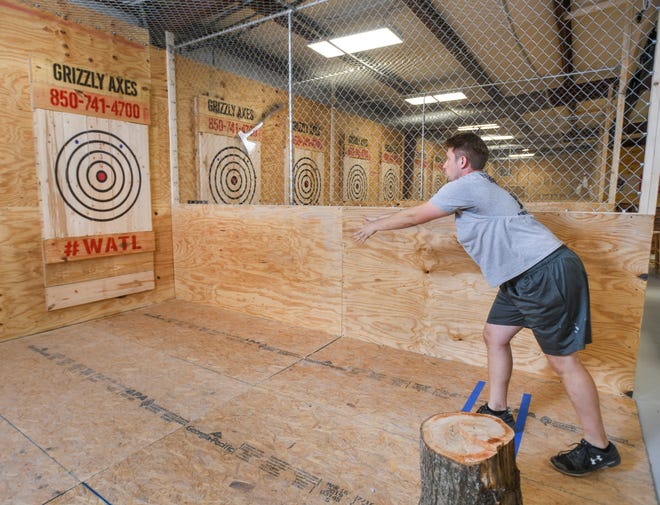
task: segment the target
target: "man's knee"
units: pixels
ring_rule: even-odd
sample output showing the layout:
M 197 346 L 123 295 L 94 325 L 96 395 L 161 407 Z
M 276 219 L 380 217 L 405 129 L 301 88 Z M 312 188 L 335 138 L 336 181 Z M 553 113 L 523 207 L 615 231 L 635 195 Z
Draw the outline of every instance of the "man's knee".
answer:
M 518 326 L 509 326 L 497 325 L 489 323 L 486 323 L 482 332 L 483 338 L 487 346 L 501 346 L 508 345 L 510 341 L 522 328 Z
M 562 356 L 545 354 L 548 361 L 555 373 L 561 377 L 578 370 L 582 371 L 583 366 L 577 353 L 574 353 Z

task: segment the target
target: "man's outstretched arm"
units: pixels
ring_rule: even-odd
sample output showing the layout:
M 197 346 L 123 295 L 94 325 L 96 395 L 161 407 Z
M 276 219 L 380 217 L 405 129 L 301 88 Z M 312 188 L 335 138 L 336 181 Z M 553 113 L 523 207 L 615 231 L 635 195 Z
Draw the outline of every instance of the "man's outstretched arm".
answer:
M 420 205 L 402 210 L 366 223 L 363 227 L 358 230 L 353 234 L 353 238 L 359 243 L 364 243 L 370 236 L 379 231 L 394 230 L 406 228 L 425 223 L 438 218 L 445 217 L 452 214 L 440 209 L 431 203 L 427 202 Z

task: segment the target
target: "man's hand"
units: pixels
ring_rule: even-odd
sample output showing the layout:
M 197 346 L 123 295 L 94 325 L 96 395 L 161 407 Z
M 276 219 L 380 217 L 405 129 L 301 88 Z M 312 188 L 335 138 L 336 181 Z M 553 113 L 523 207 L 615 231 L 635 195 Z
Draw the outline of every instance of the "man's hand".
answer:
M 353 234 L 353 239 L 357 242 L 361 244 L 365 242 L 371 236 L 378 231 L 376 226 L 375 221 L 371 220 L 373 221 L 368 222 L 361 228 Z

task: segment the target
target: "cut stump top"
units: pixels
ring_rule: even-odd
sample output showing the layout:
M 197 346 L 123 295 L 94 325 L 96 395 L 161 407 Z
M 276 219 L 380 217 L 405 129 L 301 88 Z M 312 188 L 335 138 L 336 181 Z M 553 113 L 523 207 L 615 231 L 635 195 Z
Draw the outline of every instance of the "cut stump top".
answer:
M 490 458 L 498 452 L 498 448 L 511 442 L 516 433 L 505 423 L 496 417 L 481 414 L 460 412 L 462 413 L 446 413 L 433 415 L 421 424 L 421 436 L 425 444 L 434 452 L 444 456 L 462 465 L 474 465 Z

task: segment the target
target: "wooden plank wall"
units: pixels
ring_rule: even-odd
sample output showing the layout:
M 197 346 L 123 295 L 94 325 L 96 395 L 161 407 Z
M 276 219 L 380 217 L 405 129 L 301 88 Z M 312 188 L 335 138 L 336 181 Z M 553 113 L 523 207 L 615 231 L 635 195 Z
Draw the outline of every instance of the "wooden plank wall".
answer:
M 223 207 L 191 204 L 174 210 L 175 263 L 177 298 L 205 303 L 308 328 L 321 328 L 334 334 L 475 365 L 486 365 L 486 355 L 480 332 L 496 290 L 488 286 L 475 265 L 457 243 L 453 219 L 439 220 L 420 227 L 374 235 L 365 245 L 356 245 L 349 236 L 364 220 L 397 210 L 382 208 Z M 537 213 L 539 218 L 582 257 L 591 280 L 594 342 L 583 355 L 601 390 L 618 393 L 632 390 L 645 287 L 640 275 L 648 272 L 648 256 L 652 225 L 652 216 L 610 213 Z M 526 330 L 514 340 L 515 368 L 541 375 L 553 376 L 531 333 Z
M 150 167 L 153 228 L 156 242 L 155 260 L 156 290 L 50 312 L 46 310 L 41 229 L 42 223 L 40 209 L 29 76 L 30 59 L 57 61 L 86 68 L 93 67 L 96 60 L 110 61 L 133 68 L 131 55 L 142 52 L 148 44 L 148 34 L 144 31 L 110 18 L 106 18 L 71 4 L 47 0 L 40 3 L 40 9 L 32 9 L 32 2 L 0 0 L 0 66 L 3 70 L 0 80 L 0 250 L 0 340 L 55 328 L 154 303 L 174 297 L 169 166 L 168 158 L 167 101 L 165 53 L 149 46 L 150 73 L 144 77 L 151 82 L 150 106 L 153 117 L 149 132 Z M 110 266 L 116 274 L 122 273 L 122 259 Z M 95 269 L 91 262 L 86 268 Z

